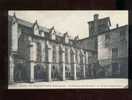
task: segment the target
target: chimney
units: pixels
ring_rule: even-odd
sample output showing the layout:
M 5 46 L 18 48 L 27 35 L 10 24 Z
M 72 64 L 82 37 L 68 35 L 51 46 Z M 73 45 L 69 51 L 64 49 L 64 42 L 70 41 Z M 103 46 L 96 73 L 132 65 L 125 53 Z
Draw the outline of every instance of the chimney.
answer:
M 95 14 L 94 16 L 94 20 L 98 20 L 99 14 Z

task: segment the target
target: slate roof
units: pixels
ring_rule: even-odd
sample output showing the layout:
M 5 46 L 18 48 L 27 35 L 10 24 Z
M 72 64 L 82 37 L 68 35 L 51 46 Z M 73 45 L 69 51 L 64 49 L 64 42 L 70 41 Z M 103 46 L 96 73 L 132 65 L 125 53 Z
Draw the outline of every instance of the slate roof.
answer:
M 19 18 L 17 18 L 18 25 L 19 24 L 23 26 L 27 26 L 25 27 L 32 28 L 33 27 L 33 23 L 31 23 L 28 21 L 23 20 Z M 49 29 L 45 27 L 41 26 L 39 26 L 40 31 L 49 32 Z M 12 20 L 13 16 L 9 16 L 8 19 L 10 22 Z

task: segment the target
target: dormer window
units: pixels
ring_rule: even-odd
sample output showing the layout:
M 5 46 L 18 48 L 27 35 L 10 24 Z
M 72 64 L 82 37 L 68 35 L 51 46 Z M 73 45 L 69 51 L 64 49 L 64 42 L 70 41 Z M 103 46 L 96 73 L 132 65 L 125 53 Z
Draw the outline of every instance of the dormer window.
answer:
M 36 21 L 33 26 L 34 34 L 35 35 L 40 35 L 39 32 L 39 27 L 37 21 Z
M 65 43 L 69 43 L 69 37 L 67 31 L 65 34 L 64 32 Z
M 50 30 L 51 39 L 54 40 L 56 40 L 56 32 L 54 28 L 54 25 Z
M 56 38 L 56 34 L 54 32 L 51 37 L 52 37 L 52 40 L 55 40 Z

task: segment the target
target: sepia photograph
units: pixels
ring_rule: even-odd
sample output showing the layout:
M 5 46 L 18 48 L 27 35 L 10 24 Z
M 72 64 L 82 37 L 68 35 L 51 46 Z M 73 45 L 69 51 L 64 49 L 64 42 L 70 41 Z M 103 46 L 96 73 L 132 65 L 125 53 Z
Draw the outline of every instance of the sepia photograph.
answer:
M 119 11 L 121 10 L 19 10 L 9 10 L 8 13 L 8 76 L 8 89 L 103 89 L 122 89 L 120 88 L 127 89 L 128 87 L 128 40 L 128 10 Z

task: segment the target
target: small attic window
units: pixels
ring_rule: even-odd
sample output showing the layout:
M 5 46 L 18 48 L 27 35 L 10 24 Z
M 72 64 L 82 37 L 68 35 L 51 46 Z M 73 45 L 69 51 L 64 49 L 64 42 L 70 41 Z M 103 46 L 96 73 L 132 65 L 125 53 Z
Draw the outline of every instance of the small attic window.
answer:
M 69 37 L 67 31 L 65 34 L 64 32 L 65 43 L 69 43 Z
M 56 38 L 56 34 L 54 34 L 56 33 L 52 34 L 52 40 L 55 40 Z
M 50 30 L 51 39 L 54 40 L 56 39 L 56 32 L 54 28 L 54 25 Z
M 52 40 L 55 40 L 56 39 L 56 35 L 55 30 L 52 30 L 51 35 Z
M 33 26 L 34 34 L 36 35 L 40 35 L 39 32 L 39 27 L 37 22 L 36 20 Z
M 68 43 L 69 41 L 69 39 L 67 35 L 65 38 L 65 43 Z

